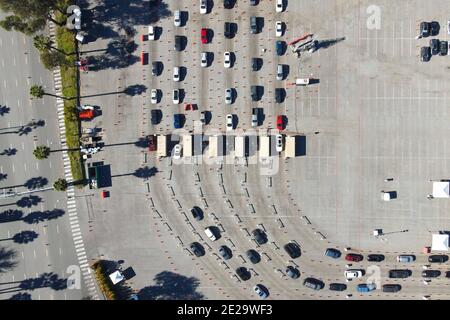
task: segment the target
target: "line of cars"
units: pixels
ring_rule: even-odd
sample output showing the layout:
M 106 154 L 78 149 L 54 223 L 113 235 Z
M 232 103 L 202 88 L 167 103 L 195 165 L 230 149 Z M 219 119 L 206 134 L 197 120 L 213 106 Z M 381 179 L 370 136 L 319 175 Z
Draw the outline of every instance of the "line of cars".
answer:
M 420 50 L 420 58 L 422 62 L 426 62 L 430 61 L 431 57 L 434 55 L 446 56 L 449 52 L 448 47 L 448 41 L 443 41 L 435 38 L 429 40 L 429 46 L 422 46 Z M 439 34 L 440 26 L 439 22 L 435 21 L 428 22 L 423 20 L 420 24 L 420 29 L 419 38 L 423 38 L 431 36 L 436 36 Z M 450 34 L 450 20 L 447 24 L 448 34 Z

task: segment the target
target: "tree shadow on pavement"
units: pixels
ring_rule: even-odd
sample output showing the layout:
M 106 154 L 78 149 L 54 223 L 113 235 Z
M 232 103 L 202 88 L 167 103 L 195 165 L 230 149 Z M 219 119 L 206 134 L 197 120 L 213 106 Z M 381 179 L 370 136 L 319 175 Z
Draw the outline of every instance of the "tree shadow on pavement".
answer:
M 23 186 L 27 187 L 28 189 L 32 190 L 36 189 L 41 188 L 48 184 L 48 179 L 44 177 L 35 177 L 26 181 Z
M 9 113 L 10 109 L 9 107 L 2 105 L 4 106 L 0 106 L 0 116 L 4 116 L 5 114 Z
M 15 250 L 4 248 L 6 247 L 1 247 L 0 250 L 0 273 L 2 273 L 10 271 L 16 267 L 17 265 L 17 261 L 13 260 L 17 257 L 17 253 Z
M 40 235 L 34 231 L 27 230 L 29 231 L 23 231 L 16 234 L 13 237 L 9 238 L 0 239 L 0 241 L 7 241 L 11 240 L 16 243 L 21 244 L 25 244 L 33 241 Z
M 32 300 L 31 297 L 32 296 L 28 293 L 19 293 L 15 294 L 8 299 L 10 300 Z
M 54 208 L 56 209 L 43 211 L 44 212 L 38 211 L 32 212 L 30 213 L 22 219 L 25 222 L 29 224 L 36 224 L 40 222 L 56 219 L 64 215 L 65 211 L 61 209 L 58 209 Z
M 200 283 L 198 279 L 194 277 L 188 277 L 168 271 L 163 271 L 155 276 L 154 281 L 155 285 L 142 288 L 137 294 L 140 300 L 200 300 L 204 298 L 203 294 L 196 291 Z
M 4 223 L 11 222 L 19 220 L 23 217 L 23 213 L 21 210 L 13 209 L 9 209 L 0 213 L 0 223 Z
M 67 289 L 67 279 L 63 278 L 59 278 L 58 274 L 51 272 L 49 273 L 42 273 L 39 277 L 26 279 L 21 281 L 8 282 L 0 283 L 1 286 L 6 285 L 14 285 L 9 287 L 0 289 L 0 294 L 4 293 L 8 293 L 25 290 L 30 290 L 30 291 L 43 288 L 49 288 L 55 290 L 55 291 Z

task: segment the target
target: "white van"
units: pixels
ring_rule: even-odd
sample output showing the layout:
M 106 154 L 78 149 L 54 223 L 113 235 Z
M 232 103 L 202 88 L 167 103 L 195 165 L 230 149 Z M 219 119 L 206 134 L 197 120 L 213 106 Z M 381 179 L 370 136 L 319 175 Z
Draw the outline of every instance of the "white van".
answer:
M 282 64 L 278 64 L 277 69 L 277 78 L 275 79 L 279 80 L 283 80 L 284 73 L 283 66 Z
M 150 26 L 152 25 L 148 26 L 148 40 L 155 40 L 155 33 L 154 26 Z
M 205 233 L 210 240 L 213 241 L 217 240 L 217 238 L 213 232 L 211 227 L 208 227 L 204 229 Z

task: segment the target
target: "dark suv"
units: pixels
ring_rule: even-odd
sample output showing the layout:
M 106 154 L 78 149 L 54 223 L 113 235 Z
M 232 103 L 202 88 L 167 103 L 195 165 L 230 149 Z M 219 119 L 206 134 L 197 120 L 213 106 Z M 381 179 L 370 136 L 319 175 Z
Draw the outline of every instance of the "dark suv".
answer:
M 251 86 L 251 95 L 252 101 L 258 101 L 259 97 L 258 92 L 258 87 L 256 86 Z
M 347 289 L 347 285 L 346 284 L 338 283 L 331 283 L 329 286 L 329 290 L 334 291 L 345 291 Z
M 422 277 L 429 278 L 435 278 L 440 276 L 441 275 L 441 271 L 437 270 L 425 270 L 423 271 L 422 272 Z
M 198 221 L 202 220 L 204 215 L 203 216 L 203 211 L 198 206 L 194 206 L 191 210 L 191 213 L 194 219 Z
M 159 110 L 157 109 L 152 109 L 151 112 L 151 124 L 155 125 L 159 123 Z
M 258 71 L 260 67 L 260 58 L 252 58 L 251 61 L 252 70 L 254 71 Z
M 236 273 L 239 277 L 241 280 L 246 281 L 250 279 L 251 278 L 251 274 L 247 268 L 244 267 L 240 267 L 236 269 Z
M 256 229 L 252 231 L 252 234 L 256 242 L 260 245 L 267 243 L 268 239 L 267 240 L 267 235 L 260 229 Z
M 423 37 L 428 37 L 431 33 L 431 27 L 429 22 L 426 22 L 424 21 L 420 23 L 420 36 Z
M 284 46 L 284 42 L 279 40 L 275 43 L 276 54 L 279 56 L 283 55 Z
M 393 293 L 397 292 L 401 290 L 401 285 L 399 284 L 386 284 L 382 286 L 382 291 L 385 292 L 389 292 Z
M 389 273 L 389 278 L 406 278 L 412 275 L 412 271 L 411 270 L 403 269 L 398 269 L 396 270 L 390 270 Z
M 259 253 L 252 249 L 251 249 L 247 251 L 246 254 L 249 260 L 254 264 L 256 264 L 260 262 L 261 261 L 261 257 L 260 257 Z
M 224 25 L 224 36 L 227 38 L 232 38 L 233 36 L 232 28 L 232 24 L 229 22 L 225 22 Z
M 285 92 L 284 88 L 275 88 L 275 99 L 276 103 L 282 103 L 284 99 L 284 96 Z
M 422 62 L 426 62 L 430 61 L 431 57 L 431 48 L 429 47 L 421 47 L 420 57 Z
M 440 41 L 440 51 L 439 49 L 440 53 L 438 53 L 442 56 L 444 56 L 448 54 L 448 41 Z
M 177 51 L 182 51 L 182 40 L 183 40 L 182 36 L 176 35 L 175 36 L 175 40 L 174 49 Z
M 284 246 L 285 251 L 287 252 L 289 256 L 293 259 L 297 258 L 301 256 L 301 251 L 300 247 L 296 244 L 292 242 L 290 242 L 285 245 Z
M 440 41 L 437 39 L 430 39 L 429 45 L 430 43 L 431 53 L 432 55 L 436 55 L 439 54 L 440 50 Z
M 367 260 L 370 262 L 380 262 L 384 260 L 385 258 L 385 256 L 381 254 L 370 254 L 367 256 Z
M 205 251 L 203 247 L 200 243 L 196 242 L 192 242 L 190 246 L 191 251 L 196 255 L 194 256 L 200 257 L 204 255 L 205 253 Z
M 446 255 L 430 255 L 428 258 L 428 262 L 433 263 L 443 263 L 447 261 L 448 260 L 448 256 Z
M 317 279 L 309 277 L 304 280 L 303 285 L 308 288 L 315 290 L 319 290 L 323 288 L 324 287 L 324 283 L 321 281 Z

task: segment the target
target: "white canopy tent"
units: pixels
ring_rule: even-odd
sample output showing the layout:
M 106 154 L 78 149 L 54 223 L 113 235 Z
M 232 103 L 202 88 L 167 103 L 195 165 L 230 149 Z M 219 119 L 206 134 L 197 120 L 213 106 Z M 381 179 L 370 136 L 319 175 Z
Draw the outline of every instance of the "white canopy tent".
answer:
M 120 282 L 125 279 L 121 272 L 120 271 L 116 271 L 108 276 L 110 277 L 110 278 L 113 284 L 116 284 Z
M 450 182 L 446 181 L 437 181 L 433 182 L 433 194 L 432 194 L 434 198 L 450 198 Z
M 449 249 L 449 235 L 447 234 L 433 234 L 432 237 L 432 245 L 431 250 L 434 251 L 448 251 Z

